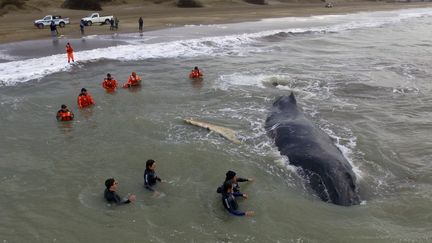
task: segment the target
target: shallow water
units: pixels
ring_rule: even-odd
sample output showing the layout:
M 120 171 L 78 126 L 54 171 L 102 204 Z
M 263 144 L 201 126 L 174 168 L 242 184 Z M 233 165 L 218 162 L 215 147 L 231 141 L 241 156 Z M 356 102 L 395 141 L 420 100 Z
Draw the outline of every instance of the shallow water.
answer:
M 432 181 L 431 164 L 431 70 L 432 35 L 429 30 L 432 23 L 432 9 L 413 10 L 299 18 L 275 19 L 258 22 L 227 25 L 195 26 L 136 34 L 88 38 L 82 40 L 65 40 L 38 42 L 32 51 L 23 51 L 21 43 L 0 46 L 0 95 L 0 166 L 0 187 L 4 196 L 0 198 L 0 240 L 7 242 L 126 242 L 429 242 L 432 238 L 430 185 Z M 359 206 L 342 207 L 322 202 L 277 151 L 263 129 L 264 122 L 276 97 L 295 91 L 298 102 L 313 121 L 332 137 L 353 166 L 358 178 L 363 203 Z M 255 216 L 248 218 L 230 216 L 225 211 L 215 190 L 221 183 L 227 170 L 235 170 L 240 176 L 256 178 L 253 183 L 242 183 L 242 191 L 249 193 L 249 199 L 239 202 L 241 210 L 255 210 Z M 119 181 L 119 194 L 135 193 L 138 201 L 130 205 L 116 207 L 107 205 L 102 198 L 105 178 L 114 177 Z M 122 83 L 132 70 L 143 76 L 143 87 L 133 90 L 119 89 L 115 94 L 106 94 L 101 87 L 102 80 L 108 71 Z M 228 127 L 237 131 L 243 143 L 236 145 L 213 133 L 183 123 L 182 119 L 192 117 Z M 144 164 L 150 157 L 157 161 L 157 172 L 166 182 L 156 186 L 163 196 L 154 197 L 142 187 Z M 77 110 L 76 97 L 82 87 L 87 88 L 97 103 L 92 109 Z M 54 115 L 63 102 L 75 112 L 76 120 L 70 123 L 57 123 Z M 74 45 L 77 63 L 68 66 L 62 47 L 69 41 Z M 188 71 L 196 64 L 204 71 L 205 77 L 202 82 L 189 81 Z

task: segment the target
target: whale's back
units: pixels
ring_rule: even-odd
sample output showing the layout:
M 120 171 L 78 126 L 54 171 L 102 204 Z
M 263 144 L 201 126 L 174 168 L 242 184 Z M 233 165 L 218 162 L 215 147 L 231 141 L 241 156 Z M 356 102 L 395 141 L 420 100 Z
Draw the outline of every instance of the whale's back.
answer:
M 341 152 L 336 146 L 331 138 L 308 119 L 304 115 L 302 111 L 298 106 L 293 93 L 291 95 L 278 98 L 273 105 L 273 111 L 266 121 L 265 127 L 270 137 L 272 137 L 281 154 L 287 156 L 291 164 L 302 168 L 311 186 L 322 200 L 332 202 L 339 205 L 348 205 L 359 204 L 359 200 L 355 183 L 355 175 L 352 170 L 351 166 Z

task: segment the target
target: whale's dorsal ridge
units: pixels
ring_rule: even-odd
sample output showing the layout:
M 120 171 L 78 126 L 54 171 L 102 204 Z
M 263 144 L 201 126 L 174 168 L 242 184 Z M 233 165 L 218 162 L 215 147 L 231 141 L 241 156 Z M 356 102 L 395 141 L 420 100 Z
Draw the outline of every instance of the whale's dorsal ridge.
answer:
M 296 99 L 293 92 L 291 92 L 290 96 L 289 94 L 289 99 L 292 104 L 296 104 Z
M 290 107 L 292 107 L 292 105 L 296 106 L 296 99 L 293 92 L 291 92 L 291 93 L 289 96 L 285 95 L 278 98 L 274 103 L 274 107 L 276 107 L 282 110 L 284 110 Z

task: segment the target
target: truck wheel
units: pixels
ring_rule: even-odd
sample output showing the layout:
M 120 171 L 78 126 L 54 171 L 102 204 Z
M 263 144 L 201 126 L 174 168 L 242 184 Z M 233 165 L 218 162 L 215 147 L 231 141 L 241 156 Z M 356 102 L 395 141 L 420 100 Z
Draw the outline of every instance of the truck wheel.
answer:
M 64 22 L 60 22 L 59 25 L 62 29 L 63 28 L 65 27 L 65 23 Z
M 44 25 L 40 23 L 40 24 L 37 25 L 38 30 L 39 29 L 43 29 L 44 27 Z
M 106 25 L 110 24 L 110 20 L 108 19 L 106 19 L 105 22 L 105 24 L 108 24 Z
M 92 22 L 91 21 L 87 21 L 86 24 L 87 26 L 91 26 L 92 24 Z

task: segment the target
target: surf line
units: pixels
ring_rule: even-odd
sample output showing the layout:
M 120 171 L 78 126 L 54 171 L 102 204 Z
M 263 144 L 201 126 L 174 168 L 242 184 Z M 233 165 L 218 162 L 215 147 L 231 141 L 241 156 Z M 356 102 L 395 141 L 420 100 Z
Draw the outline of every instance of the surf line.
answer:
M 206 129 L 217 133 L 236 144 L 240 144 L 241 142 L 237 137 L 235 131 L 229 128 L 224 127 L 212 124 L 202 121 L 194 120 L 191 118 L 187 119 L 183 120 L 188 124 L 189 124 L 204 128 Z

